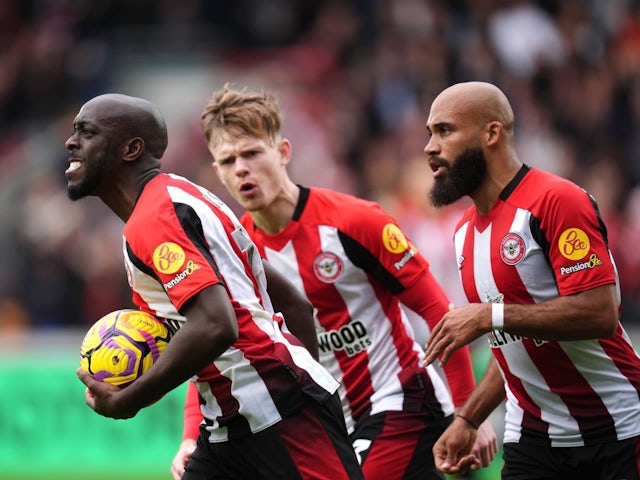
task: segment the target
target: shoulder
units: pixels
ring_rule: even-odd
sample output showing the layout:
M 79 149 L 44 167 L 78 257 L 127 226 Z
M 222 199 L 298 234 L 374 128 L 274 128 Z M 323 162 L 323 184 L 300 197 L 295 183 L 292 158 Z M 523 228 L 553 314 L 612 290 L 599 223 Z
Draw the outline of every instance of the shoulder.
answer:
M 304 213 L 311 213 L 318 219 L 324 219 L 325 222 L 330 223 L 341 229 L 348 228 L 355 225 L 360 225 L 364 223 L 375 222 L 378 218 L 388 222 L 391 217 L 378 203 L 349 194 L 321 188 L 314 187 L 309 189 L 309 201 Z
M 319 189 L 312 189 L 309 202 L 314 201 L 315 224 L 329 226 L 337 230 L 339 235 L 343 235 L 343 241 L 347 241 L 352 245 L 359 245 L 380 258 L 386 255 L 403 255 L 412 244 L 406 233 L 393 216 L 382 208 L 378 203 L 346 194 Z M 301 221 L 310 223 L 309 218 L 302 217 Z M 398 258 L 393 257 L 390 261 L 397 262 Z
M 239 220 L 241 224 L 246 230 L 250 232 L 254 230 L 254 223 L 252 218 L 248 211 L 245 211 L 241 216 Z
M 174 174 L 164 173 L 160 173 L 149 181 L 145 186 L 139 198 L 138 202 L 152 203 L 162 198 L 170 199 L 176 197 L 180 197 L 182 193 L 194 197 L 198 197 L 202 196 L 202 191 L 197 185 L 185 178 Z
M 473 217 L 475 215 L 476 209 L 474 205 L 471 205 L 465 210 L 464 211 L 460 217 L 455 227 L 455 232 L 456 232 L 461 229 L 461 227 L 470 221 Z
M 552 209 L 568 209 L 577 208 L 581 206 L 589 206 L 592 202 L 592 198 L 584 189 L 574 182 L 553 173 L 533 168 L 532 168 L 525 177 L 518 191 L 517 198 L 519 202 L 525 202 L 531 205 L 532 210 L 549 208 Z
M 566 195 L 585 195 L 586 192 L 578 185 L 574 182 L 570 180 L 553 173 L 541 170 L 533 167 L 525 178 L 525 180 L 530 182 L 542 192 L 546 194 L 559 196 Z

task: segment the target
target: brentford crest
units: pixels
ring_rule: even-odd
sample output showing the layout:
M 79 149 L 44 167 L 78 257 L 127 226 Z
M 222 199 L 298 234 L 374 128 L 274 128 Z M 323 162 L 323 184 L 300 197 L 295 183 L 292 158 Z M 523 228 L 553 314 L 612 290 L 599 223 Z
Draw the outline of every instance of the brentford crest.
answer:
M 503 237 L 500 247 L 500 255 L 502 260 L 505 264 L 513 266 L 519 263 L 525 255 L 525 244 L 522 238 L 518 234 L 510 232 Z
M 339 257 L 333 253 L 329 252 L 322 252 L 314 260 L 313 265 L 314 273 L 319 280 L 325 283 L 333 283 L 342 275 L 343 269 L 343 265 Z

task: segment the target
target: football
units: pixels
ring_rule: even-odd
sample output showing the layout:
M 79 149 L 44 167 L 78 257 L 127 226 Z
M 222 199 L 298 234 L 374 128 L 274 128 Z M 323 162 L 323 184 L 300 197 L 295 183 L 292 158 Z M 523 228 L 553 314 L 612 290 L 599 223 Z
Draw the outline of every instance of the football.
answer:
M 122 387 L 127 386 L 145 372 L 155 363 L 170 341 L 172 333 L 162 322 L 153 316 L 143 311 L 130 309 L 113 311 L 99 319 L 87 332 L 82 342 L 80 350 L 80 366 L 91 375 L 94 379 Z

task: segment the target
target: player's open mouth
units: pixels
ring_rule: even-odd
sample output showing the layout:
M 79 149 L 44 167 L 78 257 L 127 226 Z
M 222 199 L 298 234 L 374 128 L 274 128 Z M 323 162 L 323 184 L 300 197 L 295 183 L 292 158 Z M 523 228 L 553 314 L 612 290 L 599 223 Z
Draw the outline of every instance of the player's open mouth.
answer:
M 68 174 L 79 169 L 82 166 L 83 162 L 79 160 L 73 159 L 69 161 L 69 166 L 65 172 L 65 174 Z
M 439 162 L 435 159 L 429 159 L 429 165 L 433 173 L 434 177 L 436 177 L 444 172 L 444 171 L 447 166 L 443 163 Z
M 253 193 L 256 189 L 256 185 L 251 183 L 245 183 L 241 185 L 240 186 L 240 192 L 244 194 L 248 194 Z

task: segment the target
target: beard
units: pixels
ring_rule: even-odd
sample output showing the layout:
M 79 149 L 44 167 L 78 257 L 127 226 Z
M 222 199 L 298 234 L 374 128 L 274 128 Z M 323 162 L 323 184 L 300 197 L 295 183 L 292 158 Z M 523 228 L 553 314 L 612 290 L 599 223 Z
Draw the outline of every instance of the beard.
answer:
M 481 148 L 469 148 L 456 157 L 452 163 L 443 159 L 438 159 L 447 169 L 446 173 L 435 178 L 434 183 L 429 193 L 429 198 L 432 205 L 438 207 L 449 205 L 461 198 L 475 192 L 485 179 L 487 174 L 487 168 L 486 159 Z

